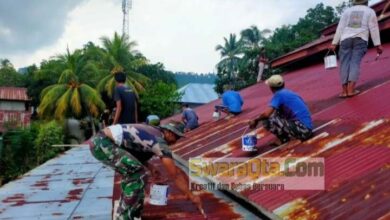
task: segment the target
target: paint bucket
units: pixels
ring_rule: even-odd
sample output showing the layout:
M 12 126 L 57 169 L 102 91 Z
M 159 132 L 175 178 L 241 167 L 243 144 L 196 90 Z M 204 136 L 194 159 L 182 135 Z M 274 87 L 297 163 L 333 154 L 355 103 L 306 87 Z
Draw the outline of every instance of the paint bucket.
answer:
M 329 50 L 328 52 L 324 58 L 324 61 L 325 69 L 332 69 L 337 67 L 337 57 L 334 51 L 333 52 L 334 54 L 333 55 L 329 55 Z
M 244 135 L 246 136 L 242 136 L 242 151 L 249 152 L 257 151 L 256 147 L 257 143 L 257 139 L 256 135 Z
M 150 194 L 150 198 L 149 203 L 152 205 L 164 206 L 167 205 L 168 191 L 168 185 L 157 184 L 153 184 L 151 187 Z
M 214 120 L 219 120 L 220 116 L 220 113 L 217 111 L 213 112 L 213 115 L 212 116 Z

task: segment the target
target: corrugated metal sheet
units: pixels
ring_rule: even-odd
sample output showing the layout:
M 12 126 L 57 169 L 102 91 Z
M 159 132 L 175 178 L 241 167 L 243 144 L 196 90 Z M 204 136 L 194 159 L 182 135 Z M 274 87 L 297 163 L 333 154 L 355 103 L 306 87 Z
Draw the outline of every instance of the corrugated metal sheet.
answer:
M 190 103 L 203 104 L 208 103 L 217 99 L 218 99 L 218 94 L 215 92 L 214 87 L 216 85 L 210 84 L 190 83 L 179 89 L 178 92 L 183 93 L 183 95 L 181 99 L 181 102 L 186 103 Z
M 283 218 L 291 219 L 375 219 L 389 215 L 390 209 L 390 188 L 385 186 L 390 185 L 390 128 L 390 92 L 390 44 L 386 44 L 384 53 L 379 60 L 375 61 L 375 50 L 370 50 L 363 60 L 361 77 L 357 87 L 363 92 L 359 96 L 349 99 L 342 99 L 338 98 L 340 87 L 337 69 L 324 71 L 322 63 L 295 71 L 285 76 L 286 86 L 300 94 L 307 103 L 313 115 L 313 119 L 316 126 L 315 137 L 304 143 L 295 141 L 277 148 L 269 147 L 268 144 L 274 137 L 260 127 L 255 132 L 261 139 L 257 145 L 258 151 L 253 153 L 241 152 L 241 136 L 247 125 L 247 120 L 255 117 L 266 107 L 272 95 L 266 85 L 258 84 L 241 91 L 244 101 L 243 113 L 236 117 L 229 119 L 212 120 L 213 107 L 219 100 L 196 109 L 202 123 L 200 127 L 188 133 L 186 138 L 173 146 L 173 151 L 184 165 L 190 157 L 202 156 L 207 157 L 281 157 L 287 156 L 312 157 L 325 157 L 325 191 L 238 191 L 233 193 L 247 200 L 272 217 L 276 215 Z
M 26 88 L 14 87 L 0 87 L 0 100 L 5 100 L 24 101 L 28 101 L 30 100 L 28 96 L 27 95 L 27 90 Z
M 168 204 L 165 206 L 160 206 L 150 205 L 148 202 L 148 198 L 145 198 L 145 207 L 142 215 L 142 219 L 148 219 L 152 220 L 161 219 L 159 220 L 168 219 L 191 219 L 195 220 L 204 218 L 192 202 L 184 197 L 183 193 L 176 187 L 173 180 L 168 180 L 169 189 Z M 213 192 L 197 191 L 196 193 L 200 196 L 203 204 L 203 207 L 208 219 L 259 219 L 259 218 L 241 207 L 241 206 L 222 195 L 214 194 Z M 115 174 L 115 182 L 113 198 L 113 202 L 117 204 L 119 200 L 121 191 L 120 190 L 120 176 Z M 168 177 L 168 175 L 162 167 L 162 165 L 158 159 L 150 161 L 164 176 Z M 150 184 L 149 182 L 146 188 L 150 188 Z M 116 205 L 115 208 L 114 213 L 116 210 Z
M 95 219 L 106 220 L 111 218 L 113 181 L 113 170 L 104 167 L 92 157 L 87 147 L 81 148 L 73 149 L 56 158 L 49 161 L 26 174 L 19 179 L 9 183 L 0 188 L 0 219 Z

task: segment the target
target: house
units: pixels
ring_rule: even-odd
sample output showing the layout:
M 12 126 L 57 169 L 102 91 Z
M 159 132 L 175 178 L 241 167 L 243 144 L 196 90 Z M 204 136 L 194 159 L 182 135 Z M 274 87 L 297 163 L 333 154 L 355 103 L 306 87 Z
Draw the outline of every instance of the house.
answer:
M 29 125 L 30 121 L 31 113 L 29 104 L 31 99 L 27 95 L 27 88 L 11 87 L 0 87 L 0 133 L 2 133 L 9 127 L 23 126 L 24 127 Z
M 218 99 L 218 94 L 215 92 L 214 87 L 215 85 L 211 84 L 191 83 L 189 83 L 178 90 L 179 93 L 183 93 L 183 95 L 180 101 L 180 103 L 184 103 L 188 104 L 191 108 L 197 107 L 215 100 Z

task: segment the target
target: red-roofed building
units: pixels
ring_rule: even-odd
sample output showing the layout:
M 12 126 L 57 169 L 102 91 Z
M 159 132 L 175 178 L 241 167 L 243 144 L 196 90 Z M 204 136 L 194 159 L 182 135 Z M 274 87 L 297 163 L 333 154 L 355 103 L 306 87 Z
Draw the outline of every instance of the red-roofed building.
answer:
M 7 127 L 23 126 L 28 126 L 30 123 L 31 112 L 29 107 L 30 99 L 27 94 L 27 88 L 9 87 L 0 87 L 0 132 L 3 133 Z

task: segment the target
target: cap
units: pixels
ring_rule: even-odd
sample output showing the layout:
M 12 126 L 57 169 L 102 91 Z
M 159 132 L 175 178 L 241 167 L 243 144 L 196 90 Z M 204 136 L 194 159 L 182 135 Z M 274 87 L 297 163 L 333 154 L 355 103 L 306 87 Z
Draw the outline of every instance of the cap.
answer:
M 283 77 L 280 75 L 274 75 L 272 76 L 265 81 L 266 84 L 271 87 L 279 87 L 283 85 L 284 83 Z
M 184 137 L 182 126 L 179 124 L 169 123 L 167 124 L 159 126 L 164 129 L 166 129 L 172 132 L 181 137 Z

